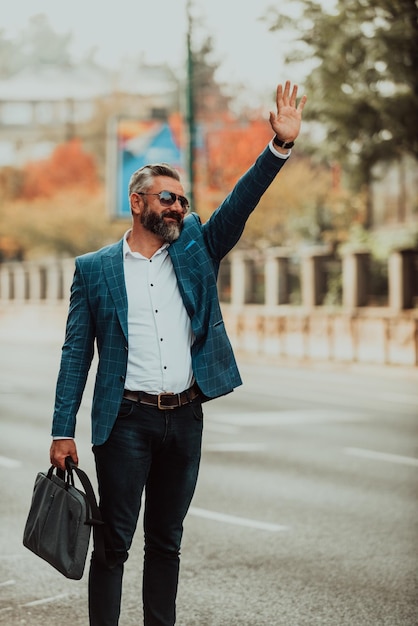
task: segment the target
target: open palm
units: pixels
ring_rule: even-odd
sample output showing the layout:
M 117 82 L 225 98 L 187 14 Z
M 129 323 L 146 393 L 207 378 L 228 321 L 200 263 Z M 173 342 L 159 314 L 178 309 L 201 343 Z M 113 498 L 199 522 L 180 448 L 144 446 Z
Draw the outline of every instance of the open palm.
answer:
M 277 87 L 276 95 L 277 113 L 271 112 L 269 118 L 271 126 L 278 138 L 284 141 L 289 142 L 294 141 L 298 136 L 300 129 L 303 109 L 307 100 L 307 96 L 302 96 L 298 105 L 296 105 L 298 88 L 296 84 L 291 88 L 290 81 L 286 81 L 284 89 L 280 83 Z

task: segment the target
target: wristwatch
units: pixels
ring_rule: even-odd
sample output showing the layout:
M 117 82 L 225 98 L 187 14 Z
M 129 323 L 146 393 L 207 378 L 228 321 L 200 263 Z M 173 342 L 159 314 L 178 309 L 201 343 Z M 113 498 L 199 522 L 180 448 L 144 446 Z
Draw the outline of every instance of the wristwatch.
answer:
M 277 135 L 275 135 L 275 137 L 273 139 L 273 144 L 278 147 L 285 149 L 289 149 L 293 147 L 294 146 L 294 142 L 293 141 L 287 142 L 280 139 L 279 139 Z

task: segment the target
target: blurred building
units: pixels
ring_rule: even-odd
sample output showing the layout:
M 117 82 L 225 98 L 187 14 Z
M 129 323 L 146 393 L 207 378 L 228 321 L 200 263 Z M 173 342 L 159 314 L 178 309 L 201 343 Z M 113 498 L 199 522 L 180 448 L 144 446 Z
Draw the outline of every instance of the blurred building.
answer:
M 90 63 L 77 66 L 40 65 L 34 69 L 26 69 L 6 79 L 0 80 L 0 166 L 20 166 L 28 161 L 47 157 L 56 145 L 77 136 L 82 139 L 88 149 L 104 141 L 108 117 L 120 115 L 146 119 L 166 117 L 170 112 L 179 110 L 179 83 L 172 70 L 166 65 L 151 66 L 141 63 L 128 63 L 116 73 Z

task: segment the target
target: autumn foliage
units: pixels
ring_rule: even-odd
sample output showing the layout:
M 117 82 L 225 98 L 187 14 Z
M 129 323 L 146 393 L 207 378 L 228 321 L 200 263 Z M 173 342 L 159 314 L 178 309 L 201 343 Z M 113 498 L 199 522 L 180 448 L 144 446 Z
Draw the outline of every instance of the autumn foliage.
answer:
M 49 198 L 63 189 L 76 188 L 92 192 L 96 191 L 99 185 L 97 169 L 94 157 L 84 152 L 80 139 L 74 139 L 66 143 L 58 145 L 48 159 L 28 163 L 25 167 L 23 173 L 23 185 L 20 196 L 29 200 L 42 197 Z
M 206 149 L 207 153 L 207 179 L 208 187 L 213 190 L 230 191 L 238 179 L 252 164 L 257 156 L 266 146 L 272 137 L 271 127 L 263 118 L 244 123 L 231 120 L 220 128 L 211 129 L 207 137 Z
M 49 254 L 74 255 L 95 249 L 121 236 L 122 232 L 129 227 L 129 221 L 115 223 L 108 219 L 106 212 L 106 184 L 99 180 L 96 158 L 85 151 L 80 140 L 75 139 L 57 147 L 48 159 L 27 164 L 23 169 L 0 170 L 0 259 L 27 258 Z M 315 164 L 297 150 L 285 167 L 285 175 L 280 174 L 262 198 L 258 210 L 249 218 L 241 245 L 297 245 L 302 241 L 323 241 L 331 244 L 345 239 L 351 224 L 361 220 L 362 207 L 340 189 L 338 172 Z M 205 222 L 269 142 L 272 135 L 271 127 L 261 113 L 257 118 L 240 120 L 222 113 L 217 121 L 199 122 L 199 140 L 196 145 L 194 164 L 194 209 Z M 179 114 L 170 116 L 169 124 L 177 144 L 184 147 L 185 130 L 183 117 Z M 128 137 L 135 129 L 128 125 L 124 130 Z M 28 221 L 28 208 L 32 217 Z

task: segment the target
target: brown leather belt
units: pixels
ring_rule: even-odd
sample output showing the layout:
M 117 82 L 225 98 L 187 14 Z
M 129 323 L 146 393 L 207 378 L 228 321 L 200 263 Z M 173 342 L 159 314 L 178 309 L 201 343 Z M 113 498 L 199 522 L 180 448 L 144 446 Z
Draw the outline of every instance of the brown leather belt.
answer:
M 133 391 L 125 389 L 123 393 L 123 398 L 142 404 L 156 407 L 162 410 L 168 410 L 178 408 L 191 402 L 197 397 L 199 396 L 199 388 L 195 382 L 190 388 L 180 393 L 161 393 L 157 395 L 150 394 L 142 391 Z

